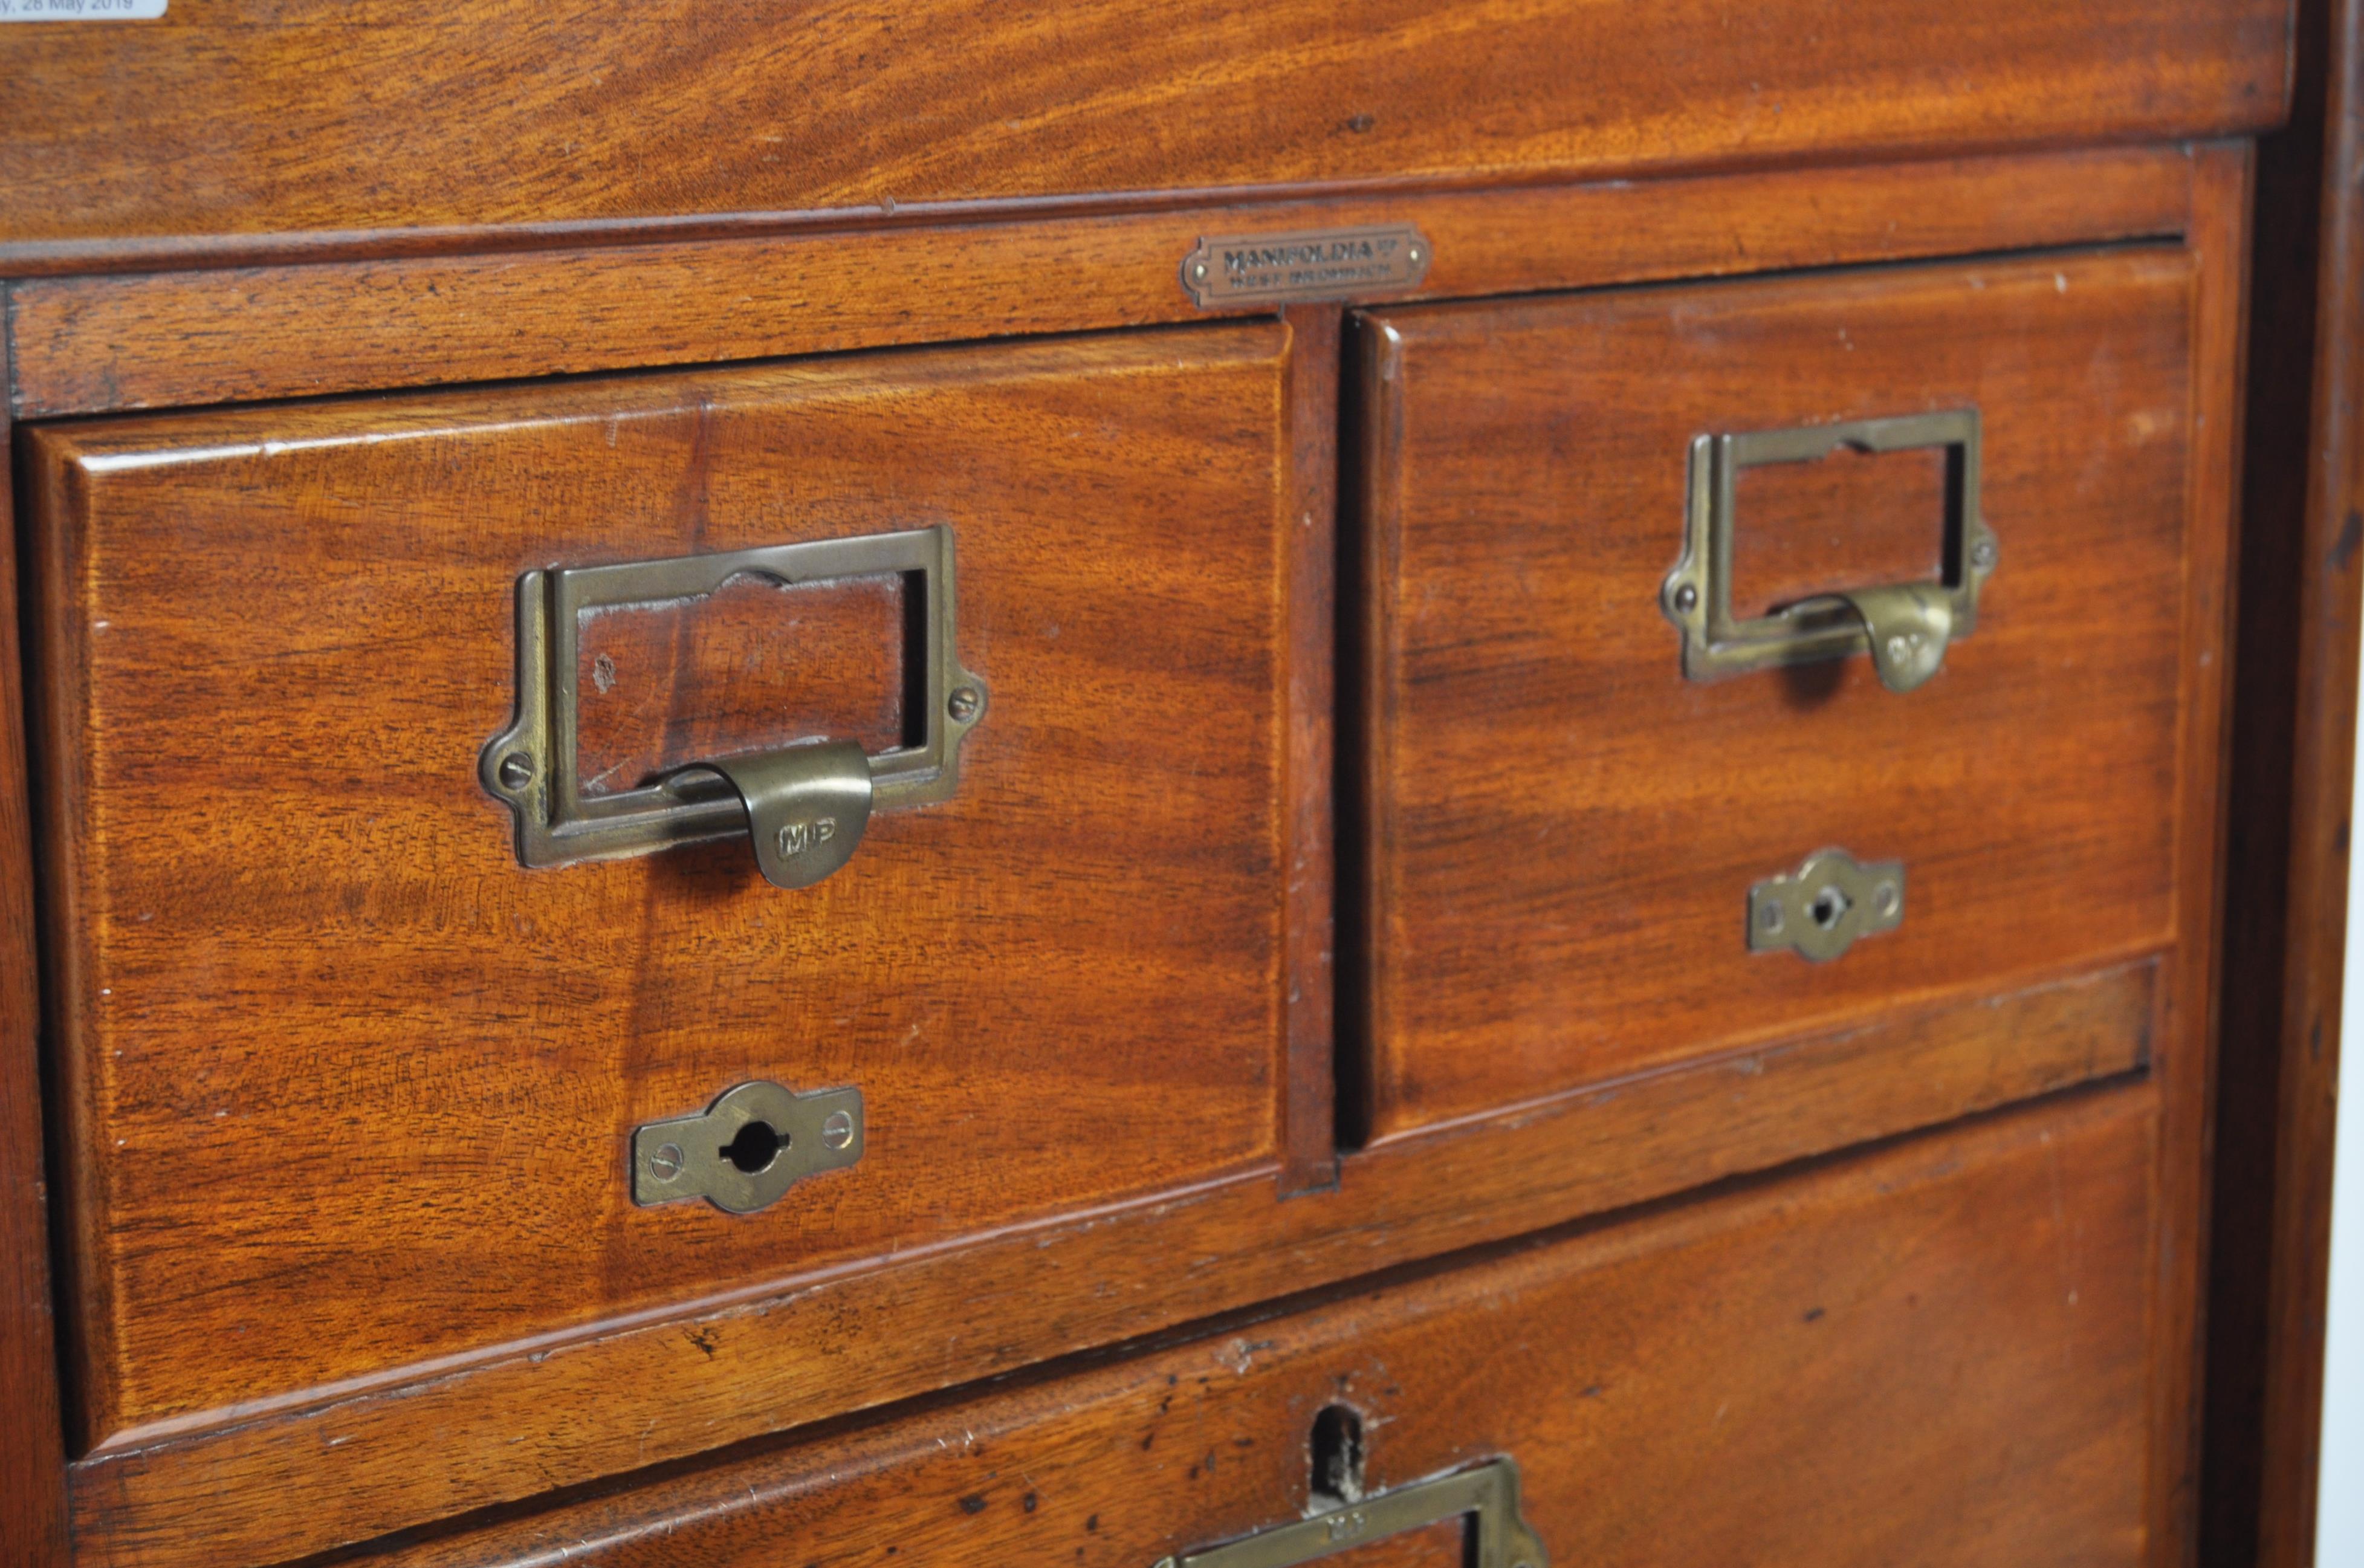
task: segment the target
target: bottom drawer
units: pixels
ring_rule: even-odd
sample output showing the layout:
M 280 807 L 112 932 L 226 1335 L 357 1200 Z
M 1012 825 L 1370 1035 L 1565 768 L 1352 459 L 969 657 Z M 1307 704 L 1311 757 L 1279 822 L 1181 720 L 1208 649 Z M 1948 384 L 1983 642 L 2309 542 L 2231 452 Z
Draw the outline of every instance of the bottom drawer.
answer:
M 1485 1521 L 1459 1510 L 1515 1461 L 1522 1520 L 1561 1568 L 1629 1564 L 2097 1564 L 2137 1562 L 2146 1547 L 2153 1095 L 2147 1084 L 2022 1112 L 1682 1207 L 1526 1243 L 1477 1261 L 1076 1372 L 939 1406 L 542 1515 L 391 1551 L 402 1564 L 1087 1564 L 1280 1568 L 1304 1548 L 1344 1568 L 1461 1564 L 1465 1538 L 1508 1523 L 1499 1496 Z M 1294 1525 L 1262 1553 L 1208 1550 Z M 1470 1562 L 1509 1568 L 1539 1554 L 1508 1549 Z

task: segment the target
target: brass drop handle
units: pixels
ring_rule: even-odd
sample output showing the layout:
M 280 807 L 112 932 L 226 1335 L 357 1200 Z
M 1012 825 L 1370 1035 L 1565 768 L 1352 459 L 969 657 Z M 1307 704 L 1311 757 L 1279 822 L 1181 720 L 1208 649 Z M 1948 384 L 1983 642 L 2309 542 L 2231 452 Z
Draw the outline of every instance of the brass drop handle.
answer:
M 1702 680 L 1868 652 L 1883 686 L 1900 694 L 1919 687 L 1941 668 L 1949 647 L 1973 629 L 1980 590 L 1997 562 L 1997 542 L 1980 516 L 1979 501 L 1980 420 L 1974 409 L 1695 438 L 1691 445 L 1686 538 L 1680 558 L 1661 586 L 1661 609 L 1683 634 L 1682 668 L 1687 678 Z M 1843 447 L 1873 453 L 1937 446 L 1948 453 L 1944 559 L 1939 581 L 1845 590 L 1808 596 L 1765 616 L 1736 620 L 1731 608 L 1737 473 L 1757 464 L 1816 461 Z
M 719 759 L 701 765 L 726 778 L 742 799 L 758 868 L 772 884 L 791 889 L 813 885 L 849 862 L 867 828 L 875 795 L 870 760 L 860 745 L 848 741 L 815 741 L 752 755 Z
M 641 855 L 675 845 L 746 834 L 764 876 L 780 888 L 809 887 L 842 867 L 859 847 L 873 812 L 942 801 L 957 789 L 961 746 L 987 707 L 985 683 L 960 664 L 956 653 L 953 530 L 936 527 L 667 560 L 526 572 L 517 583 L 516 717 L 479 754 L 479 782 L 514 813 L 517 858 L 530 868 Z M 587 795 L 578 780 L 578 627 L 585 613 L 617 606 L 701 599 L 742 574 L 795 584 L 897 575 L 922 597 L 913 657 L 921 674 L 916 742 L 872 756 L 853 741 L 813 739 L 727 753 L 679 768 L 641 787 L 609 795 Z
M 1901 694 L 1918 686 L 1938 671 L 1952 636 L 1954 615 L 1950 595 L 1939 585 L 1917 584 L 1844 592 L 1829 596 L 1850 610 L 1861 624 L 1878 675 L 1886 688 Z

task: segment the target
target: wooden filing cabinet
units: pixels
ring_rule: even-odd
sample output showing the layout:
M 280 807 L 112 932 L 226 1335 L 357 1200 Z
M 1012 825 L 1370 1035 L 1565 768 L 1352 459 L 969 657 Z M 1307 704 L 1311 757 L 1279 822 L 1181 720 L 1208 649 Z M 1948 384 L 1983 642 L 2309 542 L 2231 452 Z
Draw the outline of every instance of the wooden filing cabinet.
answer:
M 2225 910 L 2246 366 L 2289 346 L 2247 339 L 2256 143 L 2291 111 L 2293 13 L 2277 0 L 2000 6 L 1265 5 L 1181 17 L 1114 0 L 1021 17 L 998 8 L 526 6 L 353 13 L 318 0 L 184 0 L 0 20 L 0 65 L 21 132 L 0 141 L 16 579 L 4 650 L 7 1017 L 1 1556 L 28 1564 L 1105 1563 L 1110 1565 L 2186 1562 L 2201 1539 L 2212 1128 Z

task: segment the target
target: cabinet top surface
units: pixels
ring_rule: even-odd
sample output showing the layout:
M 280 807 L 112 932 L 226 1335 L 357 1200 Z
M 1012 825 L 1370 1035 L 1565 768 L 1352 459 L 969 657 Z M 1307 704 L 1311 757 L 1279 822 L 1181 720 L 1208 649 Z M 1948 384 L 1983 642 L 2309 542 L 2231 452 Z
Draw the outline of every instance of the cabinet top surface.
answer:
M 0 266 L 17 272 L 251 253 L 264 236 L 344 248 L 479 244 L 489 228 L 581 234 L 621 227 L 888 220 L 973 204 L 1055 204 L 1248 189 L 1295 190 L 1602 177 L 1680 168 L 2228 133 L 2270 126 L 2284 113 L 2291 11 L 2285 0 L 1996 0 L 1976 15 L 1922 0 L 1840 7 L 1817 0 L 1425 4 L 1419 0 L 1232 0 L 1187 16 L 1132 0 L 1088 0 L 1047 13 L 964 0 L 942 5 L 611 7 L 585 0 L 502 0 L 460 7 L 356 6 L 348 0 L 184 0 L 152 19 L 46 21 L 0 27 L 0 66 L 16 112 L 0 154 Z

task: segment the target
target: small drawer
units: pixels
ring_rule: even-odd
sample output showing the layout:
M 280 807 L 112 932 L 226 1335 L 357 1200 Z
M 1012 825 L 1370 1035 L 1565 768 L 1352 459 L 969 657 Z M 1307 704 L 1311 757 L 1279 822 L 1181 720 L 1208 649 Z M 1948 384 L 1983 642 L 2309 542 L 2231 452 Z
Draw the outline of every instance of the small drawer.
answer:
M 2163 248 L 1389 310 L 1362 318 L 1365 569 L 1363 929 L 1371 1040 L 1362 1122 L 1375 1139 L 1862 1025 L 1877 1015 L 1991 999 L 2078 975 L 2119 974 L 2108 1015 L 2016 1040 L 1965 1038 L 1965 1049 L 1998 1054 L 2063 1048 L 2057 1080 L 2135 1068 L 2146 1059 L 2177 907 L 2189 800 L 2182 728 L 2219 674 L 2198 657 L 2197 606 L 2222 602 L 2186 547 L 2193 484 L 2192 260 Z
M 563 1561 L 592 1567 L 1071 1563 L 1082 1568 L 1276 1568 L 1313 1561 L 1345 1568 L 1601 1568 L 1747 1563 L 1753 1568 L 2068 1568 L 2158 1561 L 2147 1503 L 2156 1443 L 2150 1415 L 2158 1333 L 2146 1296 L 2152 1268 L 2153 1099 L 2142 1087 L 2000 1118 L 1679 1211 L 1500 1256 L 1027 1388 L 1004 1392 L 370 1560 L 385 1568 L 483 1568 Z
M 666 1315 L 942 1252 L 966 1240 L 1273 1167 L 1283 1095 L 1282 886 L 1289 447 L 1286 328 L 1266 324 L 36 428 L 25 441 L 39 560 L 35 631 L 47 700 L 50 884 L 75 1362 L 86 1442 L 105 1451 L 388 1386 L 663 1334 L 659 1381 L 699 1414 L 608 1437 L 649 1461 L 759 1429 L 798 1401 L 864 1398 L 861 1360 L 791 1373 Z M 602 1417 L 461 1394 L 458 1407 L 513 1436 L 454 1449 L 498 1496 L 541 1490 Z M 324 1435 L 307 1512 L 329 1540 L 387 1525 L 351 1503 Z M 393 1469 L 441 1458 L 426 1433 L 380 1448 Z M 1031 1331 L 1043 1302 L 1019 1294 L 1001 1310 Z M 929 1349 L 955 1375 L 968 1350 Z

